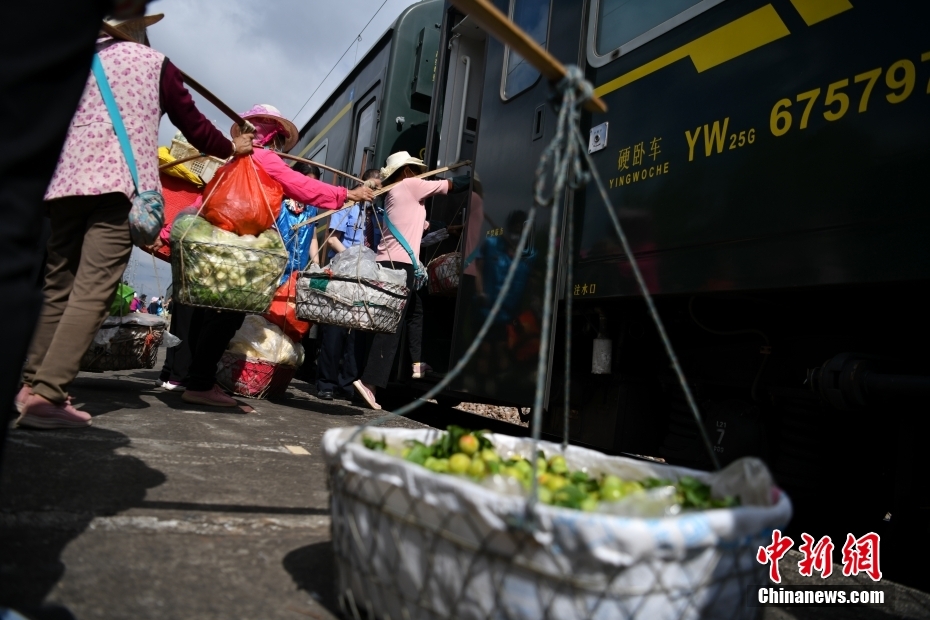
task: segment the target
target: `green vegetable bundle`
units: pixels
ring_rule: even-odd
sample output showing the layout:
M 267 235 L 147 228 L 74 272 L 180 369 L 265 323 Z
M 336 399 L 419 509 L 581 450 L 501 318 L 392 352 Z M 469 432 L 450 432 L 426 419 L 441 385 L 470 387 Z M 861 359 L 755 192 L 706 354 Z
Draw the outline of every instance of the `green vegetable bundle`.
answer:
M 277 231 L 269 230 L 256 237 L 249 235 L 240 236 L 215 227 L 202 218 L 187 213 L 176 218 L 171 233 L 173 279 L 178 288 L 177 299 L 183 304 L 247 312 L 262 313 L 267 310 L 286 266 L 288 255 Z
M 684 476 L 676 481 L 656 478 L 647 478 L 640 480 L 625 480 L 611 474 L 595 477 L 582 470 L 571 471 L 562 455 L 557 454 L 547 457 L 541 449 L 537 454 L 538 497 L 541 503 L 580 510 L 613 512 L 610 505 L 624 500 L 654 507 L 659 502 L 673 514 L 683 510 L 699 510 L 734 507 L 740 502 L 734 497 L 713 498 L 708 485 L 692 477 Z M 477 482 L 484 482 L 495 475 L 516 481 L 525 490 L 529 490 L 532 482 L 532 462 L 518 455 L 503 460 L 483 431 L 473 432 L 451 424 L 442 437 L 430 445 L 414 440 L 408 441 L 402 450 L 391 449 L 383 438 L 363 437 L 363 443 L 369 449 L 385 452 L 423 466 L 436 473 L 466 476 Z

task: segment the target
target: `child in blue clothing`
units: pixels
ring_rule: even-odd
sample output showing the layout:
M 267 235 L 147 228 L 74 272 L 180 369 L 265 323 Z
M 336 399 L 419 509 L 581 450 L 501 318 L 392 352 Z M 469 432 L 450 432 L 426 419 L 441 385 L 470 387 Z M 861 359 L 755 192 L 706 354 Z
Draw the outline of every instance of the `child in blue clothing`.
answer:
M 317 207 L 303 204 L 291 198 L 284 198 L 279 216 L 276 222 L 276 226 L 282 236 L 289 255 L 288 263 L 279 285 L 287 281 L 292 272 L 306 269 L 310 263 L 319 264 L 318 243 L 315 234 L 316 224 L 307 225 L 294 230 L 294 226 L 312 218 L 318 214 Z M 321 172 L 318 167 L 298 162 L 292 169 L 313 179 L 319 180 Z

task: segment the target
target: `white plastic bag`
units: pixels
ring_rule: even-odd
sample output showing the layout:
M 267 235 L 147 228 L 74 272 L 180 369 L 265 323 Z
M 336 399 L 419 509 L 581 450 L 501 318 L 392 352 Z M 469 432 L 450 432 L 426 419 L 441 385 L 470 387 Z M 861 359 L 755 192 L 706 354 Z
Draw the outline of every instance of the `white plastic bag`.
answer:
M 243 324 L 230 341 L 228 351 L 248 357 L 267 361 L 273 363 L 296 367 L 302 365 L 304 358 L 303 347 L 295 343 L 277 326 L 258 315 L 249 315 L 244 319 Z

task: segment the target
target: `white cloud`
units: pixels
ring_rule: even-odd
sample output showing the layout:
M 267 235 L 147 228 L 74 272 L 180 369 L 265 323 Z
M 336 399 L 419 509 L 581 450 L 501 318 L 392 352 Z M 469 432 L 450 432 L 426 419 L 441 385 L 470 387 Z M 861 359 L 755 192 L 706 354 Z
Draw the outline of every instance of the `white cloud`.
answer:
M 254 103 L 268 103 L 276 106 L 299 126 L 306 122 L 351 69 L 357 58 L 362 58 L 405 7 L 415 3 L 410 0 L 343 0 L 339 2 L 312 2 L 308 0 L 276 0 L 272 2 L 168 0 L 158 0 L 149 5 L 149 13 L 165 13 L 165 19 L 148 29 L 152 47 L 164 53 L 178 66 L 237 111 L 248 110 Z M 362 35 L 362 41 L 350 51 L 298 116 L 294 116 L 383 1 L 384 6 Z M 198 107 L 226 133 L 232 122 L 216 108 L 195 94 Z M 160 143 L 167 145 L 176 131 L 166 116 L 161 123 Z

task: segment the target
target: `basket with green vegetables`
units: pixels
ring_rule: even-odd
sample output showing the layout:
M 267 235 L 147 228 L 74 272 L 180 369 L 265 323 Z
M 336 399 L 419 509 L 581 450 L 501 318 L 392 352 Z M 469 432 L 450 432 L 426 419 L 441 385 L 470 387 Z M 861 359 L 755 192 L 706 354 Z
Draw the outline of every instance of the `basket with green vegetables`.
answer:
M 545 504 L 588 511 L 614 512 L 611 505 L 624 501 L 628 504 L 655 507 L 672 514 L 685 510 L 701 510 L 733 507 L 740 503 L 734 496 L 713 497 L 710 486 L 690 476 L 683 476 L 675 480 L 652 478 L 625 480 L 613 474 L 590 475 L 586 470 L 571 470 L 563 455 L 558 454 L 546 455 L 541 449 L 536 456 L 539 501 Z M 531 487 L 533 465 L 527 458 L 514 454 L 505 458 L 500 455 L 484 431 L 472 431 L 450 424 L 446 433 L 430 445 L 416 440 L 408 440 L 402 448 L 391 448 L 383 437 L 363 436 L 363 443 L 368 449 L 384 452 L 422 466 L 436 473 L 462 476 L 487 485 L 501 478 L 517 482 L 526 492 Z
M 240 236 L 213 226 L 203 218 L 190 214 L 182 214 L 175 219 L 171 235 L 172 275 L 178 289 L 174 297 L 183 304 L 255 313 L 263 313 L 268 309 L 288 260 L 288 254 L 277 231 L 269 230 L 257 236 L 246 235 Z

